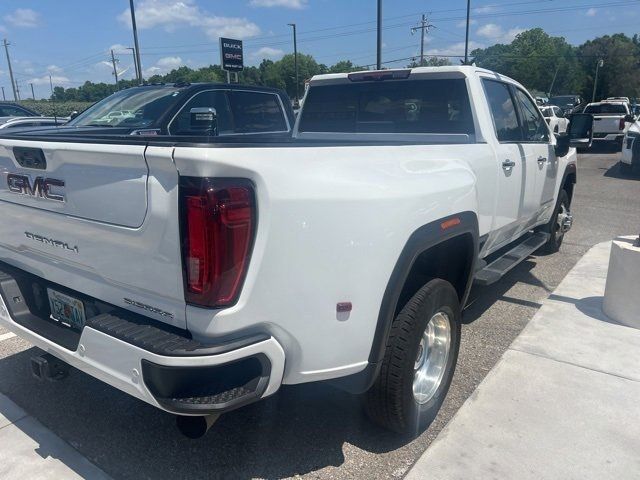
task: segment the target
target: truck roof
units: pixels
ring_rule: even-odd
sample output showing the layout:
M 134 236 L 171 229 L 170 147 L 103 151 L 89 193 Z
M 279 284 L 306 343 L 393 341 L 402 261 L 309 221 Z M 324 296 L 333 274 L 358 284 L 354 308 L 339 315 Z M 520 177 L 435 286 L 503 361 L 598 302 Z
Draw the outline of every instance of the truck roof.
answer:
M 317 75 L 313 76 L 310 81 L 310 85 L 322 83 L 333 84 L 348 82 L 350 76 L 365 75 L 382 75 L 386 73 L 390 74 L 403 72 L 407 79 L 414 75 L 437 74 L 455 74 L 466 77 L 474 76 L 480 73 L 490 74 L 500 79 L 505 80 L 520 85 L 519 83 L 511 78 L 493 71 L 471 65 L 461 65 L 457 66 L 420 67 L 401 69 L 371 70 L 365 70 L 354 72 Z

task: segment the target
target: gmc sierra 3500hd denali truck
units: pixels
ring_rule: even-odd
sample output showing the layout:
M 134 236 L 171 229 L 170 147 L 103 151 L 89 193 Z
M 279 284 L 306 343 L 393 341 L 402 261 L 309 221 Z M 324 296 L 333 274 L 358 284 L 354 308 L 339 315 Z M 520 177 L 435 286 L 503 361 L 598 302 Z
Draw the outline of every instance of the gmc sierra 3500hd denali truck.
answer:
M 217 415 L 274 394 L 282 384 L 327 381 L 353 393 L 365 393 L 367 413 L 380 425 L 399 432 L 418 433 L 434 418 L 450 385 L 460 343 L 461 313 L 472 283 L 491 284 L 535 250 L 557 251 L 572 222 L 570 207 L 576 176 L 576 147 L 589 145 L 593 119 L 588 115 L 574 115 L 567 135 L 553 135 L 530 95 L 517 82 L 490 71 L 468 66 L 358 72 L 314 77 L 289 138 L 289 119 L 276 92 L 255 93 L 251 99 L 237 97 L 240 87 L 172 85 L 139 87 L 120 94 L 130 100 L 108 97 L 65 127 L 0 136 L 0 296 L 0 324 L 48 352 L 32 362 L 39 376 L 64 376 L 64 365 L 73 366 L 129 394 L 175 415 L 182 431 L 193 438 L 204 433 Z M 146 119 L 146 110 L 171 109 L 166 95 L 190 98 L 158 124 Z M 124 111 L 129 131 L 107 126 L 112 110 Z

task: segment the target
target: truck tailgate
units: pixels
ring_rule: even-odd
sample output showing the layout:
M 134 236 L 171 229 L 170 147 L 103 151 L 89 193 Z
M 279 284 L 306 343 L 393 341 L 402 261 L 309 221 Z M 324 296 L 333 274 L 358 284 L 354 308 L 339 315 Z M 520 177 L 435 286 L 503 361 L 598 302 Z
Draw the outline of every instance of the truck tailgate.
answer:
M 621 121 L 624 117 L 623 115 L 613 116 L 606 116 L 594 115 L 594 125 L 593 129 L 594 133 L 622 133 L 625 127 L 620 128 Z
M 179 327 L 185 328 L 185 309 L 179 236 L 178 207 L 178 176 L 172 158 L 172 147 L 147 147 L 143 144 L 123 145 L 29 141 L 2 138 L 0 142 L 0 212 L 4 225 L 0 232 L 0 260 L 56 283 L 111 304 L 134 311 Z

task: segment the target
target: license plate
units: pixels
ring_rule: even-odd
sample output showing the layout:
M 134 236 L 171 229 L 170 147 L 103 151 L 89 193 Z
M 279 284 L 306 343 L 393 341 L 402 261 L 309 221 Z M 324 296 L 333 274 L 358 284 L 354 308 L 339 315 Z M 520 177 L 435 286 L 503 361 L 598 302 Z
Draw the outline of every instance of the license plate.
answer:
M 80 330 L 84 327 L 86 320 L 84 305 L 81 301 L 77 299 L 48 288 L 47 290 L 52 319 L 68 327 Z

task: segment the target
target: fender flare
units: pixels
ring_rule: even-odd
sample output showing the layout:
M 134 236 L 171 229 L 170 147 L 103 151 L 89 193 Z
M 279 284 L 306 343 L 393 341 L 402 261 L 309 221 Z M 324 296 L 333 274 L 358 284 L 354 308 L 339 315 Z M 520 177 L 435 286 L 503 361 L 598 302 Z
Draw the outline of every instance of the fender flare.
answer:
M 467 300 L 473 281 L 479 250 L 479 229 L 477 216 L 474 212 L 466 211 L 457 214 L 451 215 L 429 223 L 417 229 L 409 238 L 401 252 L 387 284 L 382 300 L 374 336 L 372 343 L 367 366 L 363 371 L 346 377 L 334 379 L 330 381 L 332 385 L 352 393 L 362 393 L 368 390 L 373 384 L 381 368 L 387 341 L 401 292 L 418 256 L 432 247 L 459 236 L 470 234 L 473 241 L 473 250 L 471 254 L 471 262 L 464 292 L 460 302 L 462 308 Z M 455 226 L 446 226 L 446 222 L 454 222 Z

